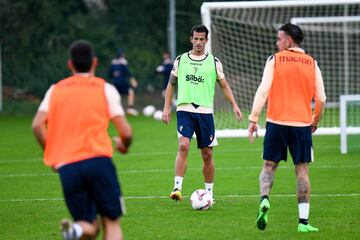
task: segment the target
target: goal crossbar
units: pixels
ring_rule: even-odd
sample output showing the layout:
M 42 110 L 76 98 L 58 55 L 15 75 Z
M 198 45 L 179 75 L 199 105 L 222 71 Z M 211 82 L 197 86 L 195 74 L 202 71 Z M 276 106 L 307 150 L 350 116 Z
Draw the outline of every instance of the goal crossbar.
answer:
M 297 17 L 291 18 L 291 23 L 296 24 L 316 23 L 340 23 L 359 22 L 360 20 L 360 16 L 338 16 L 332 17 L 334 16 L 330 16 L 328 17 Z

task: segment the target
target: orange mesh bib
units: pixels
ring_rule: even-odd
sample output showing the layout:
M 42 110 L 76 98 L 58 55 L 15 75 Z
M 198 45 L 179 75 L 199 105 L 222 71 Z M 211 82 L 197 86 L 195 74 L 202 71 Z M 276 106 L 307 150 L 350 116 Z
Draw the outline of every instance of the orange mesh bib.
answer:
M 51 166 L 57 166 L 79 161 L 89 158 L 100 156 L 104 156 L 111 157 L 113 152 L 112 148 L 112 144 L 107 131 L 110 118 L 108 108 L 104 91 L 105 81 L 100 78 L 75 75 L 61 81 L 54 86 L 50 100 L 47 128 L 47 135 L 44 160 L 46 165 Z
M 273 81 L 269 93 L 268 99 L 267 118 L 277 121 L 285 121 L 302 122 L 311 124 L 312 120 L 312 114 L 311 103 L 314 95 L 315 87 L 315 63 L 313 58 L 306 54 L 286 50 L 275 54 L 275 63 Z

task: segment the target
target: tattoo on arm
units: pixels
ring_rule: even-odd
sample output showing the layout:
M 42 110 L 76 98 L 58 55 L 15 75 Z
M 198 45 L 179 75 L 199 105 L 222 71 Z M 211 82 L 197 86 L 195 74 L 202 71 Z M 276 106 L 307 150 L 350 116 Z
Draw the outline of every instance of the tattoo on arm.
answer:
M 171 74 L 170 77 L 169 82 L 170 80 L 170 82 L 173 86 L 177 85 L 178 78 L 175 76 Z

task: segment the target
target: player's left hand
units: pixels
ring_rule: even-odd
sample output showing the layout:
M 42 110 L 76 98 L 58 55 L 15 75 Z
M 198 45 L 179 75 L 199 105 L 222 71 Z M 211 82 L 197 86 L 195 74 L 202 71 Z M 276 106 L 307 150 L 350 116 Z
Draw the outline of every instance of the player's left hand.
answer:
M 233 109 L 236 119 L 239 121 L 243 120 L 243 115 L 241 111 L 238 106 L 235 106 Z
M 115 147 L 117 151 L 118 150 L 120 153 L 124 154 L 128 152 L 128 149 L 124 144 L 121 138 L 119 137 L 114 137 L 112 138 L 115 143 Z

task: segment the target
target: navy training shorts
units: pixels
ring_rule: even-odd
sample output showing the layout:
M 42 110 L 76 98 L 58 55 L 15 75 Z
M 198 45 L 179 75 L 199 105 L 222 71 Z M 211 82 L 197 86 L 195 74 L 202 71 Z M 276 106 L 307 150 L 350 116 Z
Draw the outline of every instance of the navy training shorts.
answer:
M 199 148 L 212 147 L 217 145 L 217 140 L 215 136 L 215 130 L 213 114 L 209 114 L 197 113 L 182 111 L 177 111 L 177 130 L 180 135 L 187 138 L 191 139 L 195 131 L 197 142 L 197 147 Z
M 74 221 L 83 220 L 90 222 L 93 222 L 96 218 L 97 213 L 105 217 L 112 219 L 116 219 L 123 214 L 123 209 L 121 197 L 121 191 L 117 176 L 115 167 L 113 164 L 111 159 L 107 157 L 97 157 L 65 165 L 59 169 L 63 192 L 66 204 L 74 220 Z
M 295 165 L 300 163 L 309 162 L 313 162 L 313 156 L 311 126 L 302 127 L 298 127 L 281 125 L 269 122 L 266 122 L 266 130 L 265 137 L 263 145 L 263 159 L 271 161 L 278 162 L 282 160 L 287 161 L 287 154 L 288 148 L 293 160 Z
M 123 83 L 114 83 L 114 85 L 117 90 L 121 96 L 125 96 L 129 95 L 129 90 L 131 89 L 130 85 L 126 82 L 121 82 Z

